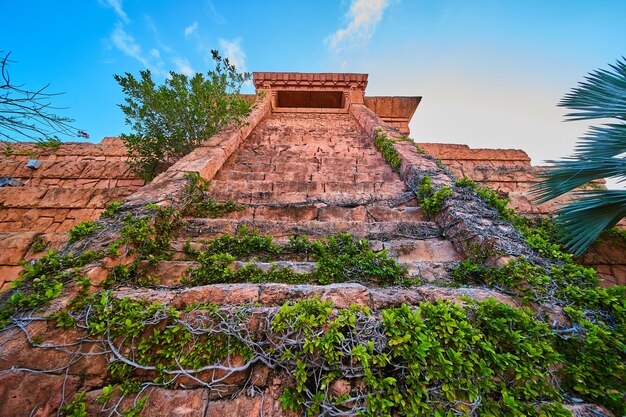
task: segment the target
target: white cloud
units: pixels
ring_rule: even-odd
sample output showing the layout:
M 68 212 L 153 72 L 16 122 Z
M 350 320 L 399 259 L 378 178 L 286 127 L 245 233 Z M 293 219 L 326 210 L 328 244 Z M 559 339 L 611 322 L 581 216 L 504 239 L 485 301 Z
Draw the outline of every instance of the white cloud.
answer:
M 184 33 L 185 37 L 188 37 L 196 33 L 198 28 L 198 23 L 199 22 L 195 21 L 190 25 L 188 26 L 184 29 Z
M 132 35 L 125 31 L 124 24 L 118 21 L 110 37 L 113 46 L 126 55 L 135 59 L 141 63 L 146 68 L 159 75 L 164 76 L 165 72 L 162 68 L 162 61 L 159 60 L 160 55 L 157 49 L 152 49 L 150 52 L 151 57 L 157 61 L 153 62 L 144 55 L 142 48 Z
M 123 23 L 128 24 L 130 20 L 127 15 L 122 6 L 122 0 L 99 0 L 100 4 L 113 9 L 115 13 L 116 13 Z
M 172 48 L 165 44 L 161 41 L 159 31 L 153 19 L 148 15 L 144 15 L 144 18 L 146 26 L 152 33 L 155 41 L 160 49 L 161 50 L 167 53 L 173 53 Z
M 345 48 L 345 45 L 363 45 L 369 40 L 378 24 L 382 18 L 384 11 L 391 2 L 388 0 L 353 0 L 347 15 L 349 22 L 345 28 L 341 28 L 331 35 L 327 37 L 325 41 L 333 52 L 338 52 Z
M 158 59 L 160 58 L 160 53 L 158 49 L 154 48 L 152 48 L 150 52 L 150 56 L 153 58 Z
M 195 74 L 195 72 L 191 66 L 189 60 L 186 58 L 181 57 L 177 57 L 173 59 L 174 66 L 175 64 L 177 71 L 178 72 L 188 76 L 191 76 Z
M 241 38 L 238 38 L 231 40 L 220 38 L 218 42 L 219 46 L 220 53 L 226 58 L 228 58 L 229 62 L 235 66 L 239 72 L 246 72 L 246 55 L 242 48 L 241 43 Z

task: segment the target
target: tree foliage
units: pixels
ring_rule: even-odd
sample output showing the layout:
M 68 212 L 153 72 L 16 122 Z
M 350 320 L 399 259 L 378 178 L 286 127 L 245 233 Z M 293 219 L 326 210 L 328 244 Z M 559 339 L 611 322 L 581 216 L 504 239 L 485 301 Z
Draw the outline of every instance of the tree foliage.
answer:
M 0 140 L 17 141 L 21 140 L 43 142 L 58 141 L 58 135 L 88 138 L 87 133 L 72 126 L 73 119 L 61 116 L 54 113 L 62 108 L 52 106 L 50 100 L 62 93 L 51 93 L 47 91 L 48 85 L 32 90 L 27 88 L 22 84 L 15 84 L 12 80 L 7 67 L 12 63 L 9 52 L 0 51 L 0 71 L 1 75 L 0 86 Z
M 608 69 L 597 70 L 589 74 L 587 78 L 562 99 L 558 105 L 573 110 L 565 116 L 568 120 L 603 119 L 616 119 L 616 122 L 592 127 L 578 143 L 572 156 L 559 161 L 549 161 L 553 166 L 542 173 L 543 179 L 534 190 L 540 202 L 548 201 L 596 179 L 603 178 L 616 178 L 620 183 L 626 180 L 626 84 L 626 59 L 622 58 Z M 598 236 L 603 230 L 615 226 L 626 214 L 626 190 L 589 190 L 575 192 L 576 199 L 556 212 L 556 219 L 561 228 L 564 242 L 567 248 L 576 254 L 582 253 Z
M 152 180 L 157 174 L 223 128 L 234 123 L 241 123 L 251 110 L 251 102 L 239 94 L 242 84 L 251 78 L 249 73 L 239 73 L 227 58 L 222 58 L 217 51 L 211 51 L 216 65 L 214 70 L 207 72 L 206 77 L 202 73 L 197 73 L 191 77 L 172 72 L 162 85 L 156 85 L 149 70 L 140 71 L 139 80 L 128 72 L 124 76 L 113 75 L 126 95 L 125 104 L 119 105 L 126 117 L 125 122 L 132 127 L 133 133 L 120 135 L 128 150 L 129 162 L 134 171 L 146 181 Z

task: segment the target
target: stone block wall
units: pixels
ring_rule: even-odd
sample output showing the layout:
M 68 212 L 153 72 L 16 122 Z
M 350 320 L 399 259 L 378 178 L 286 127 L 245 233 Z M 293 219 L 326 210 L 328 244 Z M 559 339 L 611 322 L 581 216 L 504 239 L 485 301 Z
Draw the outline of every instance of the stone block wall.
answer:
M 78 223 L 97 218 L 108 203 L 122 200 L 142 186 L 144 182 L 131 172 L 126 162 L 126 149 L 118 138 L 105 138 L 99 144 L 71 142 L 62 144 L 58 149 L 40 148 L 31 143 L 0 143 L 0 178 L 9 178 L 19 181 L 21 185 L 0 187 L 0 244 L 6 249 L 0 256 L 0 291 L 7 289 L 10 281 L 16 278 L 20 268 L 17 264 L 20 260 L 35 256 L 30 249 L 34 238 L 39 235 L 48 245 L 47 249 L 57 248 L 65 241 L 67 232 Z M 40 166 L 36 169 L 27 168 L 27 162 L 33 159 L 40 161 Z
M 541 167 L 532 166 L 530 158 L 523 150 L 509 149 L 471 149 L 467 145 L 453 144 L 422 143 L 418 144 L 430 155 L 441 160 L 457 178 L 467 177 L 479 183 L 493 188 L 499 192 L 502 196 L 510 199 L 509 206 L 517 212 L 529 215 L 547 215 L 558 209 L 561 204 L 571 200 L 571 195 L 567 194 L 558 198 L 542 204 L 535 203 L 530 193 L 531 187 L 539 181 L 538 174 Z M 596 268 L 599 276 L 603 279 L 603 285 L 626 285 L 626 243 L 623 239 L 607 237 L 596 241 L 579 260 L 584 264 Z M 618 226 L 626 229 L 626 222 L 622 221 Z M 597 185 L 602 186 L 604 181 L 596 181 Z

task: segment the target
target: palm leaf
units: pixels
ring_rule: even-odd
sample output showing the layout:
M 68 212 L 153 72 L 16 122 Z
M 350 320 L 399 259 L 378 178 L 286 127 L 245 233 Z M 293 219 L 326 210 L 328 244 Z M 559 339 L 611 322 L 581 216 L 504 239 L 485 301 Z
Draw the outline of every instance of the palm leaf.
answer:
M 624 175 L 626 172 L 626 159 L 619 158 L 580 159 L 570 158 L 560 161 L 548 161 L 553 165 L 541 171 L 538 176 L 544 181 L 535 184 L 531 191 L 539 203 L 542 203 L 553 199 L 597 179 L 608 178 L 617 178 L 620 182 L 625 180 Z
M 590 127 L 588 134 L 582 138 L 575 148 L 575 156 L 590 157 L 597 159 L 615 157 L 626 152 L 626 124 L 608 124 L 597 127 Z
M 569 113 L 565 116 L 570 120 L 577 120 L 601 118 L 617 118 L 622 120 L 626 120 L 626 61 L 623 57 L 624 62 L 619 61 L 614 65 L 610 65 L 613 71 L 603 69 L 595 71 L 585 77 L 586 81 L 581 83 L 563 98 L 559 106 L 581 111 Z
M 562 239 L 566 247 L 576 255 L 580 255 L 599 235 L 605 229 L 615 226 L 626 214 L 626 190 L 599 190 L 597 191 L 587 191 L 576 193 L 577 200 L 568 204 L 556 212 L 556 221 L 560 228 Z
M 546 202 L 573 190 L 593 180 L 604 178 L 617 178 L 618 182 L 626 181 L 626 123 L 613 123 L 590 128 L 587 134 L 578 143 L 572 156 L 559 161 L 549 161 L 550 167 L 542 171 L 539 175 L 543 180 L 535 185 L 531 191 L 539 202 Z M 576 254 L 582 253 L 597 237 L 604 229 L 616 225 L 626 214 L 626 190 L 596 190 L 575 193 L 576 200 L 565 205 L 556 212 L 556 221 L 560 225 L 565 246 Z M 626 59 L 622 57 L 615 65 L 611 65 L 609 70 L 601 69 L 590 73 L 583 82 L 566 95 L 559 105 L 574 110 L 566 115 L 567 120 L 610 118 L 626 121 Z

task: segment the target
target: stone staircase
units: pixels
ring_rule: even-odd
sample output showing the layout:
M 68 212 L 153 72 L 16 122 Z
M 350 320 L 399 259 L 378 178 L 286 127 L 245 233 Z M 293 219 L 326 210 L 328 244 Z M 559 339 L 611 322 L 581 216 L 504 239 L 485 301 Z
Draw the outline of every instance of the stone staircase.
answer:
M 368 239 L 373 251 L 386 250 L 396 261 L 408 269 L 409 277 L 428 282 L 445 279 L 451 267 L 461 258 L 450 241 L 446 240 L 436 223 L 426 218 L 412 192 L 398 174 L 391 169 L 367 135 L 361 131 L 356 122 L 349 114 L 327 114 L 319 113 L 301 114 L 277 113 L 263 119 L 225 163 L 209 183 L 208 194 L 218 202 L 233 201 L 242 205 L 242 210 L 232 212 L 218 218 L 187 218 L 184 226 L 174 238 L 172 248 L 176 251 L 172 261 L 163 261 L 150 270 L 160 285 L 178 285 L 189 269 L 197 264 L 183 252 L 186 245 L 202 248 L 202 243 L 224 234 L 234 234 L 243 227 L 272 237 L 277 245 L 285 244 L 292 236 L 304 236 L 314 241 L 342 232 L 349 233 L 358 239 Z M 238 264 L 252 262 L 265 271 L 273 265 L 290 268 L 295 272 L 311 272 L 316 267 L 312 259 L 295 259 L 291 257 L 269 263 L 243 259 Z

